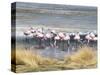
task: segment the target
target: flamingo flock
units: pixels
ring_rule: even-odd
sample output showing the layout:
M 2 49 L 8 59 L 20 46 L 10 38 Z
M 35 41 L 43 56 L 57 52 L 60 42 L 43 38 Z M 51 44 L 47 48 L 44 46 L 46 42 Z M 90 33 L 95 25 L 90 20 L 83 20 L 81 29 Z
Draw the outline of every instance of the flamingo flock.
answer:
M 36 28 L 30 27 L 30 28 L 26 30 L 23 32 L 25 36 L 27 44 L 28 42 L 29 44 L 30 38 L 35 39 L 33 40 L 37 42 L 37 48 L 46 48 L 46 47 L 61 48 L 63 50 L 67 50 L 67 52 L 72 44 L 70 43 L 73 42 L 74 42 L 74 47 L 76 47 L 77 48 L 83 46 L 81 45 L 86 45 L 91 46 L 89 45 L 93 46 L 94 43 L 97 43 L 98 37 L 97 39 L 97 35 L 92 32 L 85 34 L 80 34 L 79 32 L 75 33 L 70 33 L 62 32 L 58 32 L 55 30 L 51 29 L 47 29 L 47 30 L 43 28 Z

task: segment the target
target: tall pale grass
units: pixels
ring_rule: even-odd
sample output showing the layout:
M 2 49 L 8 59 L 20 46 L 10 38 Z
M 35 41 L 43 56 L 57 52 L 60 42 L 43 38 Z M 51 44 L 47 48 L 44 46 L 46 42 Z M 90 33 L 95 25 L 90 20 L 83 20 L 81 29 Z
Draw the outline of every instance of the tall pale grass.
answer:
M 12 52 L 12 61 L 16 61 L 16 67 L 17 65 L 16 71 L 20 72 L 20 69 L 22 71 L 27 71 L 28 69 L 29 72 L 30 69 L 35 71 L 36 70 L 37 71 L 43 67 L 44 68 L 48 68 L 48 66 L 50 66 L 56 63 L 58 61 L 56 59 L 52 59 L 43 57 L 38 54 L 35 52 L 28 50 L 16 50 L 15 54 L 16 52 L 16 56 L 15 57 L 17 58 L 14 59 L 14 54 L 13 53 L 15 52 Z M 27 69 L 27 70 L 26 70 L 26 69 Z
M 96 67 L 97 61 L 97 59 L 96 50 L 94 50 L 90 47 L 83 47 L 81 48 L 74 54 L 68 57 L 65 57 L 65 62 L 68 62 L 69 60 L 69 64 L 66 65 L 68 66 L 72 67 L 70 66 L 77 68 L 85 68 Z
M 96 51 L 89 47 L 85 47 L 78 49 L 78 51 L 73 54 L 72 54 L 69 56 L 65 56 L 64 60 L 60 60 L 54 59 L 43 57 L 37 53 L 30 50 L 19 50 L 21 49 L 16 50 L 16 60 L 15 60 L 13 52 L 12 53 L 12 61 L 16 61 L 16 72 L 22 72 L 37 71 L 41 71 L 52 70 L 56 70 L 69 69 L 73 69 L 88 68 L 95 68 L 97 63 L 97 58 Z

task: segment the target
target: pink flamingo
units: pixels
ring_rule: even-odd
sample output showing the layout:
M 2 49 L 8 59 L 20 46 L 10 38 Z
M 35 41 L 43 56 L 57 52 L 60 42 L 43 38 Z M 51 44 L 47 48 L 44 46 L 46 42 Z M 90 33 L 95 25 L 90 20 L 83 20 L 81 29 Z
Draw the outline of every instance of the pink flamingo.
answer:
M 60 37 L 60 41 L 62 46 L 62 50 L 64 50 L 64 43 L 65 39 L 64 41 L 65 35 L 65 34 L 61 32 L 59 32 L 58 35 Z
M 24 31 L 24 35 L 26 36 L 30 35 L 31 32 L 28 30 L 26 31 Z
M 80 40 L 80 36 L 78 32 L 77 35 L 76 33 L 74 39 L 76 43 L 76 49 L 78 47 Z
M 36 31 L 32 26 L 30 29 L 31 33 L 35 33 Z
M 93 40 L 96 41 L 98 40 L 98 37 L 94 37 Z
M 64 40 L 70 40 L 70 36 L 67 34 L 66 33 Z
M 85 38 L 87 41 L 87 45 L 89 45 L 90 41 L 92 41 L 95 37 L 95 36 L 92 32 L 88 34 L 85 36 Z
M 67 42 L 67 51 L 69 54 L 69 48 L 70 42 L 70 38 L 69 34 L 66 34 L 64 38 L 64 41 Z
M 43 33 L 43 28 L 39 28 L 38 27 L 37 32 Z
M 45 36 L 45 42 L 46 40 L 50 47 L 51 46 L 52 47 L 53 46 L 51 42 L 52 40 L 53 35 L 50 33 L 46 33 Z
M 36 36 L 37 40 L 39 43 L 39 48 L 42 47 L 42 41 L 44 37 L 44 34 L 39 32 L 36 32 Z
M 51 30 L 51 33 L 56 34 L 56 31 L 55 30 Z
M 29 30 L 24 31 L 24 34 L 26 38 L 27 41 L 28 38 L 32 38 L 33 36 L 33 34 L 32 29 L 27 29 Z
M 64 33 L 60 32 L 59 34 L 58 32 L 58 36 L 62 39 L 60 40 L 63 40 L 65 36 Z
M 58 35 L 54 37 L 54 47 L 57 47 L 58 49 L 57 42 L 58 40 L 59 42 L 60 38 Z
M 89 35 L 91 34 L 87 34 L 85 37 L 85 38 L 87 41 L 87 45 L 89 45 L 91 39 L 92 40 L 91 36 Z
M 98 39 L 97 36 L 96 37 L 94 33 L 90 33 L 90 37 L 93 39 L 91 39 L 92 43 L 91 41 L 91 46 L 95 46 L 95 44 L 96 44 Z
M 26 30 L 25 32 L 24 30 L 24 34 L 26 39 L 25 38 L 26 43 L 30 44 L 29 43 L 29 39 L 33 37 L 33 35 L 30 30 Z M 26 49 L 27 49 L 27 48 L 26 47 Z
M 91 32 L 90 35 L 90 36 L 92 39 L 95 38 L 95 34 Z
M 67 33 L 64 38 L 65 41 L 67 41 L 68 46 L 69 44 L 70 37 Z

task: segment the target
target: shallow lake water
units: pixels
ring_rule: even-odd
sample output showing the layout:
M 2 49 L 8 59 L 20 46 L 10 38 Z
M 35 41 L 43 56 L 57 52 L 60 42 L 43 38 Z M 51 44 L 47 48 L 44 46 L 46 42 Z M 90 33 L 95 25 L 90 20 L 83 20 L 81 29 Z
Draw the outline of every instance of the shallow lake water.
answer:
M 32 42 L 28 42 L 30 43 L 25 42 L 25 37 L 23 33 L 23 31 L 27 30 L 30 27 L 38 28 L 39 27 L 49 28 L 53 29 L 51 28 L 57 29 L 55 28 L 62 29 L 63 32 L 63 29 L 69 32 L 80 32 L 93 31 L 97 31 L 97 7 L 88 7 L 78 6 L 74 6 L 66 5 L 68 6 L 62 5 L 58 5 L 38 4 L 32 3 L 34 4 L 29 3 L 31 4 L 23 3 L 18 3 L 16 6 L 16 35 L 17 41 L 16 39 L 17 44 L 17 48 L 18 47 L 23 49 L 27 47 L 29 49 L 34 50 L 34 47 L 35 45 L 37 43 L 31 40 L 30 41 Z M 35 51 L 36 51 L 43 56 L 48 57 L 61 59 L 64 58 L 65 55 L 68 55 L 72 53 L 75 49 L 74 47 L 70 46 L 69 49 L 70 53 L 66 48 L 63 52 L 61 48 L 57 48 L 47 47 L 44 49 L 35 49 Z M 97 47 L 97 46 L 98 45 L 94 46 Z

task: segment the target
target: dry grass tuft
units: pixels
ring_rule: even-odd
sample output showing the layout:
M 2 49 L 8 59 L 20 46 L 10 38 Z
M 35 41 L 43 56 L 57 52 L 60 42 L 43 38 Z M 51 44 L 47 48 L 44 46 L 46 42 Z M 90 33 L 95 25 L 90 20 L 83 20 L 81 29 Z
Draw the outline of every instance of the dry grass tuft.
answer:
M 36 71 L 43 70 L 45 69 L 41 69 L 44 68 L 46 69 L 44 70 L 48 69 L 48 65 L 50 67 L 58 61 L 55 59 L 46 58 L 41 56 L 35 52 L 28 50 L 16 50 L 16 60 L 14 58 L 14 52 L 12 52 L 12 62 L 15 61 L 16 61 L 16 66 L 17 66 L 16 71 L 18 72 L 22 71 L 21 72 L 31 71 L 29 70 Z
M 23 64 L 35 67 L 36 69 L 38 66 L 37 62 L 38 64 L 41 60 L 41 57 L 31 51 L 21 50 L 17 50 L 16 53 L 16 64 Z
M 96 67 L 97 62 L 96 51 L 95 52 L 92 48 L 88 47 L 85 47 L 81 48 L 74 54 L 70 56 L 65 58 L 65 63 L 67 58 L 67 61 L 69 61 L 69 65 L 74 67 L 75 66 L 78 68 L 85 68 L 83 67 L 88 68 L 90 67 L 88 66 L 95 67 Z M 68 58 L 69 58 L 69 59 L 68 60 Z
M 82 47 L 84 48 L 80 48 L 78 51 L 71 55 L 64 58 L 64 60 L 51 59 L 49 58 L 43 57 L 35 52 L 34 52 L 30 50 L 16 50 L 16 72 L 24 72 L 41 71 L 54 70 L 58 70 L 73 69 L 88 68 L 95 68 L 97 63 L 96 51 L 89 47 Z M 14 55 L 13 53 L 15 52 L 12 52 L 12 61 L 15 61 Z M 14 65 L 13 63 L 12 65 Z

